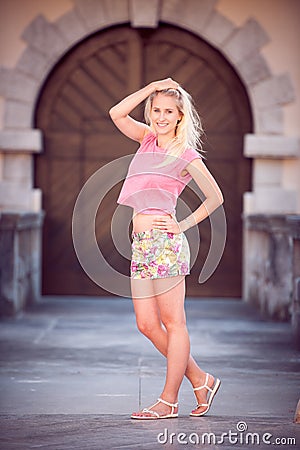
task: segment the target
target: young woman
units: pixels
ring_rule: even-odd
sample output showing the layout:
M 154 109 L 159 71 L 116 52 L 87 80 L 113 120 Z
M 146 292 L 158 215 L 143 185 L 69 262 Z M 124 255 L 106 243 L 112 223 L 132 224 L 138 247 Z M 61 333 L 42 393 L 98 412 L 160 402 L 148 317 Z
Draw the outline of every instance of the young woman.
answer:
M 133 233 L 131 271 L 131 290 L 138 328 L 167 359 L 167 370 L 165 383 L 162 393 L 154 405 L 132 414 L 133 419 L 157 419 L 178 417 L 178 393 L 185 374 L 193 386 L 198 406 L 191 412 L 191 416 L 201 416 L 208 412 L 212 401 L 220 385 L 220 380 L 205 372 L 197 365 L 190 353 L 190 343 L 186 323 L 184 306 L 185 292 L 185 277 L 189 272 L 189 248 L 184 232 L 203 220 L 223 202 L 222 194 L 216 182 L 204 164 L 197 150 L 202 132 L 202 128 L 199 117 L 193 106 L 191 96 L 172 78 L 153 82 L 125 98 L 111 109 L 109 113 L 114 123 L 124 135 L 141 144 L 132 161 L 119 197 L 118 203 L 133 207 Z M 175 216 L 176 201 L 185 186 L 193 178 L 207 198 L 190 216 L 178 223 Z M 147 124 L 136 121 L 128 114 L 146 98 L 145 117 Z

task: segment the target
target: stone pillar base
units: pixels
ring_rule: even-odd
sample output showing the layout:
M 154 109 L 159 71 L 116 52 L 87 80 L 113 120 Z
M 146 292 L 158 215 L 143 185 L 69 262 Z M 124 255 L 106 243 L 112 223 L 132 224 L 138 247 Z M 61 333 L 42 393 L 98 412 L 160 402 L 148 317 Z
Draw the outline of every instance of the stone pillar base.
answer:
M 290 226 L 293 242 L 293 288 L 292 315 L 292 327 L 293 337 L 294 343 L 297 349 L 300 350 L 300 215 L 295 216 L 288 217 L 288 222 Z
M 41 233 L 44 214 L 41 212 L 37 213 L 27 212 L 0 212 L 0 219 L 0 316 L 14 315 L 28 305 L 38 301 L 40 294 L 41 252 Z
M 288 320 L 294 316 L 294 321 L 300 310 L 299 300 L 297 302 L 296 281 L 300 276 L 300 215 L 276 215 L 256 214 L 244 216 L 244 263 L 243 296 L 246 301 L 256 305 L 261 312 L 275 319 Z

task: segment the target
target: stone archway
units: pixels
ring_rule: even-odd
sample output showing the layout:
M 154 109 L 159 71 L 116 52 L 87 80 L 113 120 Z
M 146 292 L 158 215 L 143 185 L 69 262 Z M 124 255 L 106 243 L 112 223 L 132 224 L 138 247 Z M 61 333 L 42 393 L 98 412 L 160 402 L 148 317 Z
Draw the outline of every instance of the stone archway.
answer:
M 4 119 L 4 127 L 0 134 L 0 151 L 5 153 L 4 158 L 14 155 L 16 167 L 20 166 L 24 176 L 32 180 L 33 176 L 29 159 L 31 154 L 42 151 L 43 147 L 40 130 L 33 130 L 35 106 L 41 87 L 50 71 L 66 52 L 81 40 L 95 32 L 118 24 L 129 23 L 134 28 L 142 27 L 155 28 L 162 22 L 178 26 L 203 38 L 223 54 L 239 74 L 247 90 L 251 102 L 254 121 L 254 133 L 246 137 L 244 151 L 245 155 L 256 159 L 272 157 L 283 159 L 297 156 L 298 148 L 294 138 L 283 136 L 283 106 L 295 100 L 289 74 L 273 75 L 261 51 L 262 47 L 268 42 L 268 37 L 259 23 L 250 18 L 242 27 L 236 27 L 215 9 L 216 0 L 207 0 L 202 2 L 188 0 L 184 3 L 180 0 L 127 0 L 76 0 L 72 9 L 52 23 L 41 16 L 36 17 L 24 31 L 22 37 L 27 46 L 13 70 L 2 66 L 0 73 L 0 94 L 5 98 Z M 26 188 L 16 180 L 14 187 L 1 182 L 3 209 L 9 209 L 12 203 L 17 210 L 41 211 L 40 191 L 32 188 L 32 183 L 27 183 Z M 262 202 L 256 202 L 256 192 L 246 195 L 245 211 L 259 211 Z M 271 212 L 276 212 L 276 205 L 272 204 Z
M 226 246 L 221 262 L 214 274 L 203 285 L 199 286 L 198 278 L 211 245 L 211 232 L 209 220 L 200 225 L 201 242 L 200 249 L 187 284 L 187 295 L 193 296 L 218 297 L 241 297 L 242 239 L 242 195 L 251 189 L 251 161 L 243 157 L 243 137 L 252 131 L 252 116 L 247 93 L 237 74 L 223 56 L 204 41 L 193 34 L 173 26 L 161 24 L 159 29 L 133 29 L 127 25 L 113 27 L 95 34 L 81 42 L 66 55 L 52 71 L 43 87 L 36 109 L 36 125 L 43 133 L 46 150 L 35 158 L 35 184 L 43 193 L 43 206 L 46 212 L 43 239 L 43 293 L 65 295 L 106 295 L 84 273 L 78 262 L 73 247 L 70 233 L 73 209 L 78 195 L 86 181 L 100 168 L 122 156 L 129 155 L 136 149 L 136 145 L 116 132 L 108 114 L 108 109 L 126 94 L 155 79 L 165 78 L 170 74 L 190 92 L 200 113 L 203 117 L 206 133 L 203 139 L 204 149 L 207 153 L 207 166 L 217 178 L 226 199 L 225 209 L 228 226 Z M 111 229 L 120 185 L 113 187 L 99 206 L 95 222 L 95 231 L 99 248 L 108 263 L 119 273 L 129 274 L 128 263 L 116 249 L 111 239 Z M 188 187 L 180 198 L 194 211 L 199 205 L 199 199 Z M 142 110 L 134 111 L 135 117 L 142 120 Z M 99 264 L 98 273 L 105 270 L 104 264 Z
M 294 101 L 294 91 L 288 74 L 273 75 L 261 51 L 262 47 L 268 42 L 268 37 L 260 24 L 253 19 L 249 19 L 242 27 L 236 27 L 215 9 L 216 0 L 208 0 L 201 2 L 189 0 L 183 3 L 179 0 L 154 0 L 150 2 L 145 0 L 100 0 L 76 0 L 74 7 L 51 24 L 41 15 L 37 16 L 24 31 L 22 38 L 28 44 L 13 70 L 1 66 L 0 73 L 0 94 L 5 98 L 4 117 L 4 127 L 0 134 L 0 150 L 7 152 L 24 152 L 28 155 L 42 150 L 42 141 L 39 131 L 33 129 L 35 106 L 42 85 L 53 67 L 69 49 L 86 37 L 95 32 L 117 24 L 128 23 L 133 27 L 156 28 L 160 21 L 178 26 L 191 31 L 219 50 L 233 66 L 241 78 L 247 90 L 251 102 L 254 121 L 254 133 L 245 140 L 244 152 L 246 156 L 256 158 L 274 156 L 278 158 L 294 157 L 298 154 L 294 138 L 283 137 L 283 105 Z M 29 210 L 40 210 L 40 193 L 30 188 L 26 193 L 16 185 L 13 193 L 6 195 L 7 187 L 3 185 L 4 209 L 6 197 L 17 207 Z M 251 194 L 247 199 L 247 205 L 255 200 Z M 273 156 L 270 148 L 275 148 Z M 27 176 L 32 177 L 31 171 Z
M 43 16 L 37 16 L 24 31 L 22 36 L 27 46 L 14 69 L 1 68 L 1 93 L 6 99 L 4 129 L 31 129 L 36 101 L 41 86 L 52 68 L 65 52 L 90 34 L 113 25 L 129 22 L 133 28 L 140 27 L 156 28 L 159 21 L 175 25 L 193 32 L 215 47 L 229 60 L 239 74 L 245 85 L 252 103 L 255 126 L 255 133 L 266 134 L 283 134 L 282 105 L 294 101 L 294 92 L 288 75 L 284 74 L 277 76 L 273 75 L 261 51 L 269 39 L 262 27 L 253 19 L 249 19 L 242 27 L 237 28 L 214 8 L 215 0 L 200 2 L 189 0 L 183 5 L 180 0 L 156 2 L 130 0 L 130 7 L 122 0 L 111 0 L 91 1 L 77 0 L 73 9 L 52 23 L 48 22 Z

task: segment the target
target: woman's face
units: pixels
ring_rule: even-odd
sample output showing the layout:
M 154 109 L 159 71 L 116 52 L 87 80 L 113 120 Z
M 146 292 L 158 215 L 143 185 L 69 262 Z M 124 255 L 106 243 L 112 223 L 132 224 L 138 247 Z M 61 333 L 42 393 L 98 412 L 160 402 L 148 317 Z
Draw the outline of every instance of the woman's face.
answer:
M 150 115 L 151 121 L 153 126 L 155 130 L 158 135 L 170 136 L 172 139 L 175 135 L 175 130 L 178 120 L 180 120 L 182 115 L 179 111 L 174 97 L 158 93 L 154 98 L 152 104 Z

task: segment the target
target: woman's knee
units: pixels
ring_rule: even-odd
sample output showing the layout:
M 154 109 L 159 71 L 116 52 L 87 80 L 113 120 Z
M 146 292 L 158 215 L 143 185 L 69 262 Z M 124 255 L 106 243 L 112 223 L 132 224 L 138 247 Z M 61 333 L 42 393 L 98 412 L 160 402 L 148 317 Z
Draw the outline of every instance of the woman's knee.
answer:
M 162 318 L 162 322 L 167 331 L 167 332 L 171 332 L 179 330 L 183 330 L 186 329 L 186 321 L 185 317 L 178 318 L 170 317 L 165 317 L 167 318 Z
M 141 319 L 137 318 L 136 321 L 138 330 L 145 336 L 151 339 L 152 336 L 155 336 L 156 333 L 162 329 L 160 323 L 149 321 L 149 319 Z

